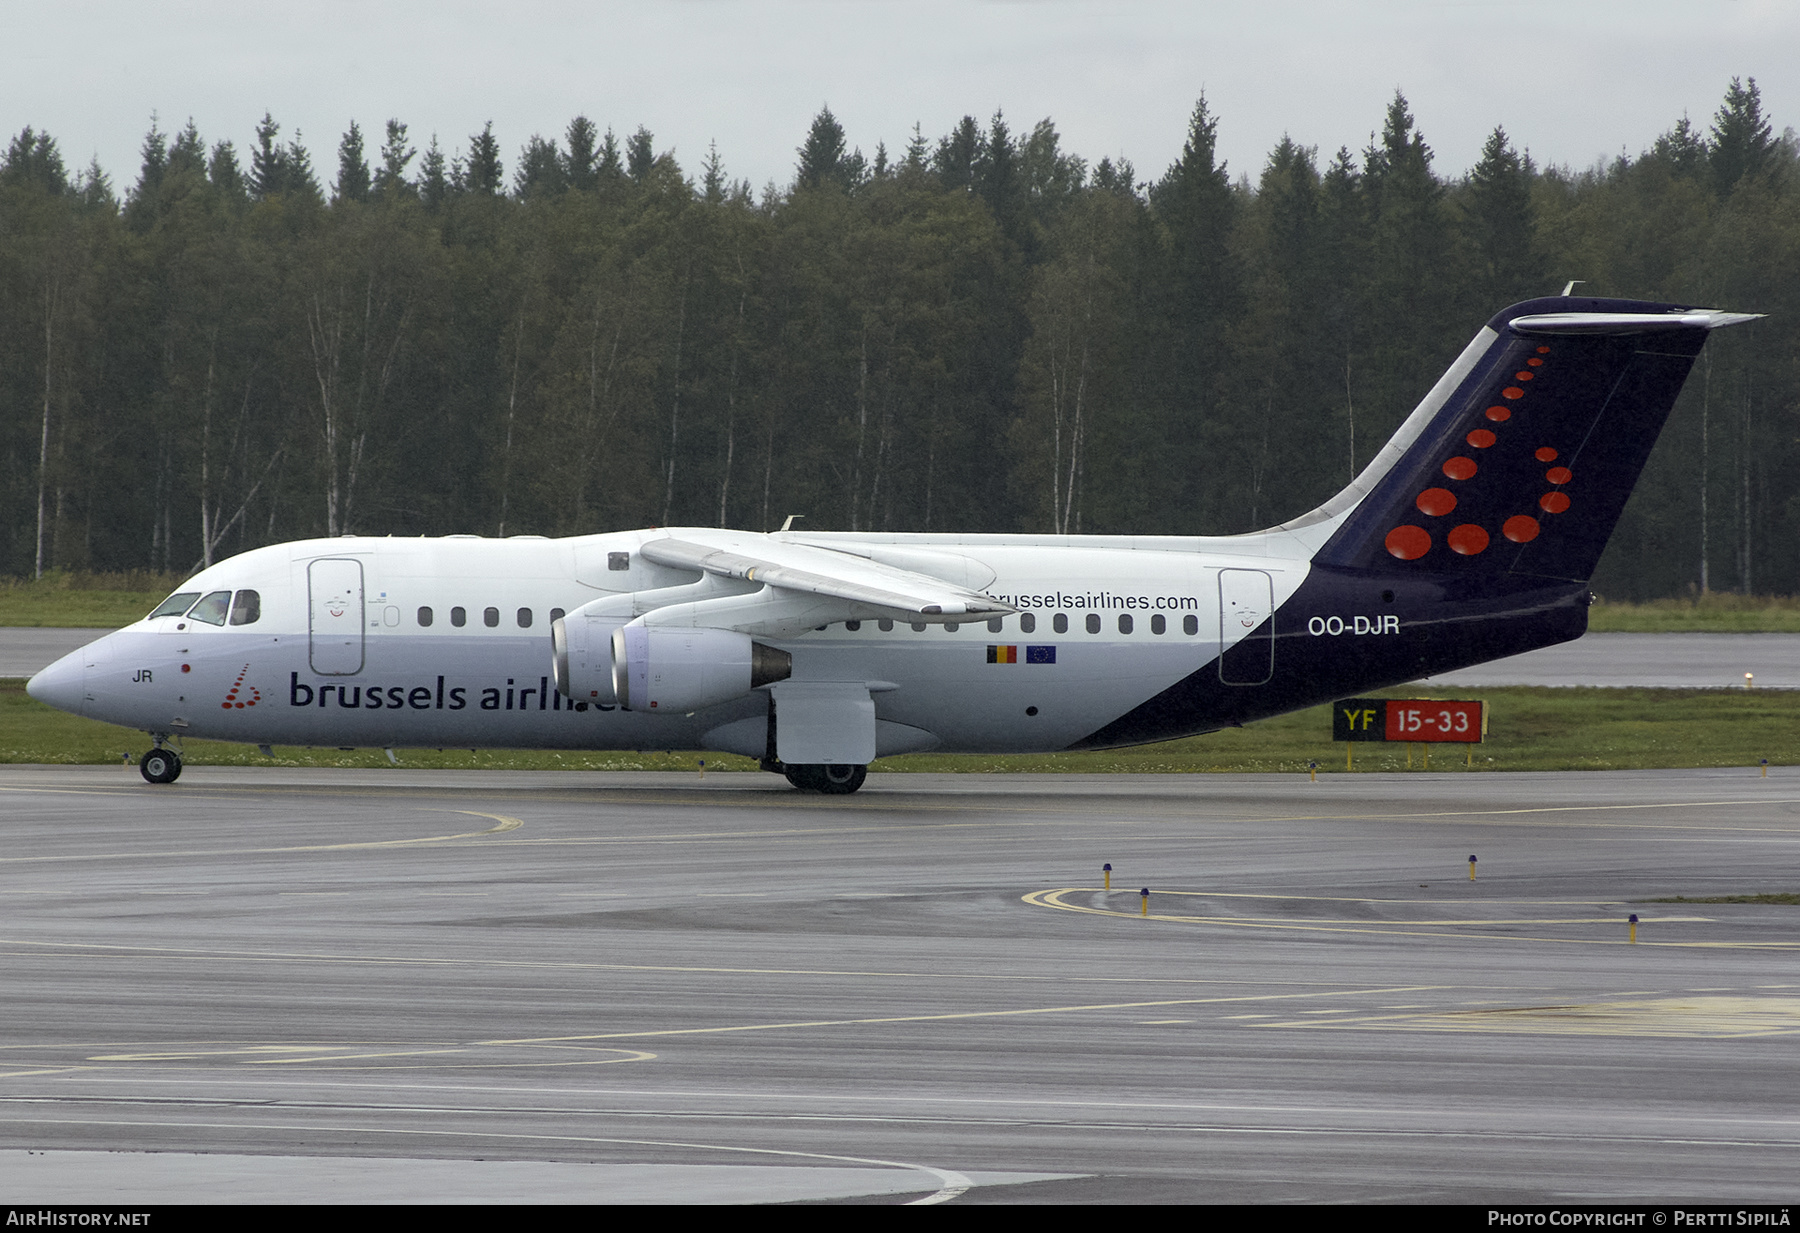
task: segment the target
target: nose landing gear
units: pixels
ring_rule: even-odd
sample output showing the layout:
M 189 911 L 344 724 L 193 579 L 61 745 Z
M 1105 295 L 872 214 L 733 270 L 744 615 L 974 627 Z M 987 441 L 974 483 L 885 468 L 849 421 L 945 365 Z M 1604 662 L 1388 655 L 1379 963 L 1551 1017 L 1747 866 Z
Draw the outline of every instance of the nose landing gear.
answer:
M 148 782 L 154 784 L 172 783 L 180 776 L 182 768 L 181 759 L 175 751 L 159 744 L 141 757 L 139 767 L 142 777 Z

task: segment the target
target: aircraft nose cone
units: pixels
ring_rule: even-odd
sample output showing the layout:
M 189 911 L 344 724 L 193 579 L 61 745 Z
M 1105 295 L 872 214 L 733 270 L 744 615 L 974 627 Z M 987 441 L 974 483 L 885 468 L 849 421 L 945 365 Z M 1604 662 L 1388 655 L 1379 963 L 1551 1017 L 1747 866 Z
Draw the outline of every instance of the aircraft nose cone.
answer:
M 84 683 L 86 662 L 90 650 L 84 648 L 64 656 L 31 677 L 26 686 L 28 695 L 39 702 L 72 713 L 81 714 L 85 699 Z

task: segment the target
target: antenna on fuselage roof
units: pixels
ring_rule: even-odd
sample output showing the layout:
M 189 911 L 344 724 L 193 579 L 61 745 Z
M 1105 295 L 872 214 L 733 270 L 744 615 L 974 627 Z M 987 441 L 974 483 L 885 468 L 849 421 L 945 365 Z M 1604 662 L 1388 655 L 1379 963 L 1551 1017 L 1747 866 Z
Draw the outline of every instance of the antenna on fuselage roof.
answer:
M 1562 298 L 1566 298 L 1571 296 L 1575 287 L 1581 284 L 1588 280 L 1570 280 L 1566 285 L 1561 293 Z
M 788 532 L 796 521 L 805 517 L 803 514 L 790 514 L 785 520 L 780 529 L 781 532 Z

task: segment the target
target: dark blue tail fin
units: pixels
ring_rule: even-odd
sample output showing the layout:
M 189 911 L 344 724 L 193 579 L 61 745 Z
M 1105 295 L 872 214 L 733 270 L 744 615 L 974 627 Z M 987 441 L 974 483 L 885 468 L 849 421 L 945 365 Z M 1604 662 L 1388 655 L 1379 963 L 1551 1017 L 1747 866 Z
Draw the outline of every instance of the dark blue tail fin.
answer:
M 1525 575 L 1585 582 L 1593 571 L 1709 330 L 1751 317 L 1661 303 L 1562 297 L 1520 303 L 1496 315 L 1355 485 L 1320 512 L 1355 506 L 1314 558 L 1315 564 L 1400 576 Z

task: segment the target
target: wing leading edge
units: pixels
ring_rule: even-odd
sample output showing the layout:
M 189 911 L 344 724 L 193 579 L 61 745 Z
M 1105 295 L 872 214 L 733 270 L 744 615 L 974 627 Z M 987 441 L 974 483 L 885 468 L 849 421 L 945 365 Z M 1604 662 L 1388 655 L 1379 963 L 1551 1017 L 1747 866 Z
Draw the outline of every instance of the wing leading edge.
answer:
M 890 614 L 928 623 L 944 623 L 970 617 L 983 618 L 1013 614 L 1017 609 L 989 596 L 924 574 L 877 563 L 868 559 L 813 546 L 764 540 L 754 545 L 754 555 L 741 549 L 751 546 L 736 538 L 729 548 L 669 537 L 645 542 L 639 553 L 656 564 L 699 571 L 717 578 L 750 582 L 785 591 L 817 596 L 874 611 L 862 613 L 847 612 L 846 616 Z

